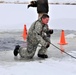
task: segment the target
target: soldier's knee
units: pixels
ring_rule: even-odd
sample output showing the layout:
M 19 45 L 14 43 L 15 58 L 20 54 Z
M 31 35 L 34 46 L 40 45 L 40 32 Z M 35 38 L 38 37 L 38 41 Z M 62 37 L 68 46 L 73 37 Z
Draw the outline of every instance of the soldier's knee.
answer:
M 26 55 L 26 49 L 28 48 L 22 48 L 22 46 L 19 50 L 19 53 L 20 57 L 24 58 Z

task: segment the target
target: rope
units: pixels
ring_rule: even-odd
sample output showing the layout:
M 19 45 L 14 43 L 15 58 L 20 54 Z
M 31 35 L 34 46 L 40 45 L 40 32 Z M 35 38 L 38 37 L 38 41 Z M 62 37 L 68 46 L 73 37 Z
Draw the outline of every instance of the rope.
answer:
M 64 51 L 63 50 L 64 53 L 70 56 L 75 59 L 76 59 L 76 57 L 75 57 L 72 55 Z M 52 45 L 56 48 L 61 51 L 62 50 L 58 47 L 51 43 L 50 44 Z

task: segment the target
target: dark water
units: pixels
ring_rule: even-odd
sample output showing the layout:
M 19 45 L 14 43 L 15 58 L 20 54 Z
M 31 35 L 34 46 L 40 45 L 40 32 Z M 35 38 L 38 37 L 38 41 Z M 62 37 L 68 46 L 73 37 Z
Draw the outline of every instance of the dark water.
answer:
M 11 50 L 13 50 L 14 49 L 16 45 L 25 45 L 26 44 L 22 37 L 22 32 L 1 32 L 0 35 L 0 51 Z
M 14 58 L 13 51 L 16 45 L 18 45 L 18 44 L 24 47 L 26 47 L 26 42 L 23 40 L 22 35 L 22 31 L 18 32 L 0 32 L 0 61 L 13 61 L 17 60 L 15 61 L 19 60 L 20 62 L 20 58 Z M 47 53 L 50 59 L 51 58 L 57 58 L 55 59 L 59 58 L 58 59 L 60 58 L 61 59 L 65 57 L 67 57 L 67 55 L 63 53 L 60 52 L 62 51 L 60 51 L 56 48 L 51 45 L 50 46 L 50 47 L 47 52 Z M 64 46 L 63 47 L 65 51 L 69 53 L 70 52 L 72 51 L 76 51 L 76 38 L 72 38 L 74 39 L 71 38 L 70 39 L 66 39 L 66 40 L 68 44 Z M 60 48 L 60 45 L 58 44 L 60 39 L 61 30 L 54 30 L 54 32 L 51 36 L 51 42 L 56 46 L 59 48 Z M 65 36 L 68 35 L 72 33 L 72 34 L 76 34 L 76 31 L 71 31 L 73 30 L 69 31 L 71 30 L 65 30 Z M 35 58 L 36 59 L 38 59 L 37 54 Z
M 18 44 L 25 47 L 26 45 L 26 44 L 22 37 L 22 31 L 18 32 L 13 31 L 15 32 L 11 32 L 7 31 L 9 32 L 0 32 L 0 51 L 9 50 L 13 50 L 14 49 L 17 44 L 18 46 Z M 61 34 L 61 30 L 57 30 L 55 29 L 53 34 L 51 36 L 51 40 L 55 39 L 59 39 Z M 72 34 L 76 34 L 76 31 L 70 30 L 65 30 L 65 36 L 72 33 Z

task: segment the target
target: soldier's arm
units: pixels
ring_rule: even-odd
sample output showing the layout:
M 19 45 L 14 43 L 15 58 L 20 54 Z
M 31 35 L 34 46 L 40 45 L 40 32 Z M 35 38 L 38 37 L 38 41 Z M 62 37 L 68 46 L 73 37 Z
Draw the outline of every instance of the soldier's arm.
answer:
M 53 35 L 53 30 L 51 29 L 49 29 L 48 25 L 44 25 L 43 30 L 43 37 L 46 41 L 50 43 L 51 42 L 50 39 L 52 33 Z
M 49 29 L 48 25 L 44 25 L 43 32 L 45 32 L 47 36 L 49 36 L 50 38 L 50 34 L 53 34 L 53 29 Z
M 43 29 L 43 33 L 44 31 L 45 33 L 49 31 L 49 29 L 48 25 L 44 25 Z
M 42 36 L 42 27 L 41 23 L 37 22 L 39 23 L 36 23 L 35 28 L 36 37 L 40 44 L 45 47 L 47 46 L 48 42 L 45 41 Z
M 38 20 L 35 25 L 35 30 L 37 34 L 41 35 L 42 33 L 42 25 Z

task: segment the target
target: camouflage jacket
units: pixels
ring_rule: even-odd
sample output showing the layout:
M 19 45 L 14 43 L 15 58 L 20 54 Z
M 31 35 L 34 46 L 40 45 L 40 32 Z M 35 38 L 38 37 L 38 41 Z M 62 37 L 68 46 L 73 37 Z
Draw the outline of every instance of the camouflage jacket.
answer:
M 48 25 L 42 24 L 41 19 L 38 20 L 32 24 L 30 28 L 29 29 L 27 39 L 28 40 L 32 43 L 34 43 L 38 41 L 42 46 L 43 44 L 43 46 L 47 44 L 47 42 L 42 38 L 46 37 L 47 37 L 47 36 L 46 32 L 49 31 Z M 49 42 L 50 42 L 50 41 L 49 40 Z

